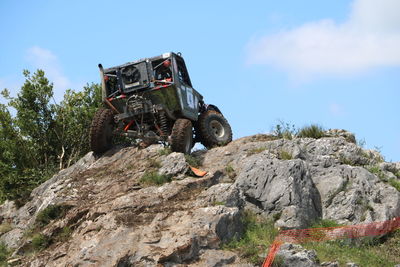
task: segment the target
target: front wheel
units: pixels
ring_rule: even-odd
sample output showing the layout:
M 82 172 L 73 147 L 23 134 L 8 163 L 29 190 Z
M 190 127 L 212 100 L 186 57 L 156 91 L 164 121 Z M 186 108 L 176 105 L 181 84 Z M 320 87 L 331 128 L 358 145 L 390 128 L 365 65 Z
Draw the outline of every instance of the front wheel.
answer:
M 113 113 L 110 109 L 106 109 L 100 108 L 95 114 L 92 121 L 90 132 L 90 142 L 91 150 L 97 153 L 102 153 L 108 150 L 112 145 L 112 141 L 114 126 L 114 117 Z
M 228 122 L 221 113 L 213 110 L 208 110 L 200 115 L 197 124 L 197 130 L 199 137 L 200 141 L 205 147 L 209 149 L 214 147 L 219 146 L 225 145 L 232 141 L 232 131 L 230 126 Z
M 171 138 L 171 147 L 172 151 L 177 152 L 181 152 L 187 154 L 189 154 L 192 148 L 193 144 L 193 138 L 192 123 L 190 120 L 181 118 L 183 119 L 177 119 L 174 124 L 172 129 Z

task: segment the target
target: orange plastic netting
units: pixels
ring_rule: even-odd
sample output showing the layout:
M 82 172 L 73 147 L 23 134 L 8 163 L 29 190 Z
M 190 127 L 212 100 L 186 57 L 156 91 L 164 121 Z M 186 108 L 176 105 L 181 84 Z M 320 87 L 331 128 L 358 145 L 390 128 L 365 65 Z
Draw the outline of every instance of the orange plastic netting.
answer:
M 400 228 L 400 216 L 391 220 L 349 226 L 345 226 L 322 228 L 298 229 L 281 231 L 275 239 L 270 248 L 267 256 L 262 266 L 267 267 L 271 266 L 280 247 L 284 243 L 294 243 L 317 242 L 321 242 L 330 240 L 334 240 L 352 238 L 357 238 L 371 236 L 377 236 L 386 234 Z

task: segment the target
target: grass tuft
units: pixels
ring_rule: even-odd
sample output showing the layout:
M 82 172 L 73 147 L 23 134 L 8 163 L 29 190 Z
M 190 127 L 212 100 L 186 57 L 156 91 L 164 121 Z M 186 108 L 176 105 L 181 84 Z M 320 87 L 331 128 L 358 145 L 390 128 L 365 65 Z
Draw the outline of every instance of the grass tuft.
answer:
M 185 153 L 185 158 L 187 163 L 191 166 L 197 168 L 201 166 L 202 164 L 201 159 L 196 157 L 192 155 L 186 155 Z
M 152 158 L 151 157 L 148 161 L 150 169 L 151 168 L 159 169 L 161 166 L 161 164 L 159 160 Z
M 12 230 L 13 229 L 10 223 L 2 223 L 0 226 L 0 235 L 2 235 Z
M 295 126 L 293 123 L 293 125 L 289 123 L 283 121 L 279 121 L 277 125 L 274 127 L 272 131 L 274 135 L 278 138 L 281 138 L 291 140 L 296 136 L 296 134 L 298 131 Z
M 253 264 L 257 265 L 261 265 L 264 259 L 265 258 L 259 255 L 265 254 L 277 235 L 278 231 L 274 226 L 274 220 L 268 220 L 260 217 L 249 211 L 245 211 L 243 215 L 242 220 L 244 227 L 244 233 L 240 239 L 235 239 L 228 243 L 223 245 L 223 248 L 235 251 L 243 258 L 249 261 Z
M 260 148 L 255 148 L 251 149 L 248 151 L 247 152 L 247 156 L 249 156 L 260 153 L 266 150 L 268 148 L 264 147 L 258 147 Z
M 155 171 L 149 171 L 151 172 L 147 172 L 140 178 L 139 182 L 143 185 L 151 186 L 152 185 L 161 185 L 168 182 L 171 182 L 172 178 L 171 180 L 172 177 L 168 175 L 162 175 L 157 173 L 159 172 Z
M 168 155 L 172 153 L 172 151 L 170 147 L 165 147 L 161 149 L 158 151 L 158 153 L 160 156 L 167 155 Z
M 228 164 L 225 168 L 225 172 L 228 176 L 228 177 L 232 179 L 233 178 L 236 176 L 236 173 L 233 167 L 231 166 L 233 165 Z
M 292 157 L 291 153 L 288 152 L 284 150 L 281 150 L 278 154 L 278 158 L 282 160 L 291 160 L 292 158 Z
M 297 135 L 297 137 L 304 138 L 312 138 L 317 139 L 321 138 L 325 136 L 325 131 L 322 126 L 315 124 L 313 124 L 309 126 L 306 126 L 300 129 Z
M 47 248 L 51 243 L 51 238 L 43 234 L 39 233 L 37 234 L 35 234 L 32 239 L 32 246 L 33 250 L 38 251 L 40 251 Z
M 58 242 L 64 242 L 68 240 L 71 236 L 73 231 L 70 226 L 65 226 L 56 234 L 55 239 Z
M 390 179 L 389 180 L 389 184 L 395 188 L 396 190 L 400 192 L 400 181 L 396 179 L 392 178 Z

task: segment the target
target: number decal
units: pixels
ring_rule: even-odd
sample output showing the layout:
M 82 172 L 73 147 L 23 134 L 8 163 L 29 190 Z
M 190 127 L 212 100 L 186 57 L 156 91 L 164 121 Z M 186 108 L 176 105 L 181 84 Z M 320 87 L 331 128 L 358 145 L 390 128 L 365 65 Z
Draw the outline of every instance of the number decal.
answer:
M 193 94 L 193 89 L 188 87 L 186 87 L 187 99 L 188 106 L 192 108 L 195 108 L 195 106 Z

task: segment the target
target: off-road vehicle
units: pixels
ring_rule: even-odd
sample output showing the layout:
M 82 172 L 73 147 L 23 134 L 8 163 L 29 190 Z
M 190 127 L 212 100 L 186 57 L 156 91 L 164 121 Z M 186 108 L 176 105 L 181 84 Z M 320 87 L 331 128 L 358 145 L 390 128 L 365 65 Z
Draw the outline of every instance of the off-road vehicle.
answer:
M 217 106 L 204 104 L 202 95 L 193 88 L 184 60 L 180 53 L 175 54 L 171 52 L 155 57 L 142 59 L 114 67 L 105 69 L 99 64 L 102 86 L 102 96 L 104 107 L 98 110 L 93 119 L 90 132 L 90 141 L 91 149 L 96 153 L 103 153 L 111 147 L 116 136 L 127 136 L 140 143 L 149 144 L 160 142 L 170 145 L 172 150 L 176 152 L 190 153 L 195 142 L 200 142 L 207 148 L 228 144 L 232 139 L 232 131 L 229 124 Z

